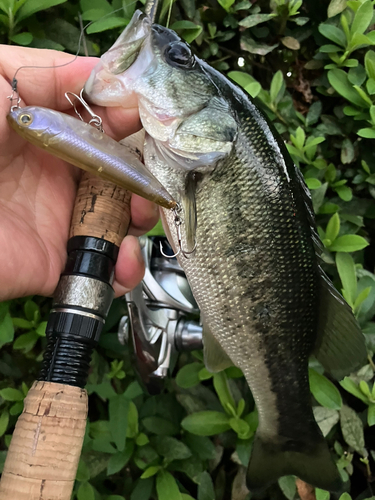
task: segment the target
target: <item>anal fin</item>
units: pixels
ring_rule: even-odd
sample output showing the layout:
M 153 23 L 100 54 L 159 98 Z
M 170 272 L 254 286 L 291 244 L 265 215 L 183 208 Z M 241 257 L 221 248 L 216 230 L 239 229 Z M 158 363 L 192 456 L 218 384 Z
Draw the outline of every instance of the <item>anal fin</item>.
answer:
M 205 324 L 203 322 L 203 344 L 204 362 L 207 370 L 214 373 L 221 371 L 229 367 L 234 365 L 230 358 L 222 348 L 219 343 Z

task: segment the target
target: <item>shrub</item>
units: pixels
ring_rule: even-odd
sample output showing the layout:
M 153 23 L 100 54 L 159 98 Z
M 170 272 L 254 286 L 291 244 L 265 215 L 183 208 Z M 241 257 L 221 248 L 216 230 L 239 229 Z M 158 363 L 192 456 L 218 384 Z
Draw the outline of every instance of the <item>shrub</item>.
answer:
M 370 242 L 374 232 L 375 162 L 374 152 L 375 124 L 375 55 L 374 6 L 371 0 L 276 0 L 266 1 L 230 0 L 179 0 L 172 4 L 163 2 L 160 23 L 167 23 L 193 45 L 195 51 L 217 69 L 225 73 L 258 100 L 286 142 L 292 158 L 300 168 L 311 191 L 320 236 L 324 245 L 324 267 L 355 312 L 365 334 L 369 353 L 368 364 L 336 385 L 326 377 L 317 362 L 310 362 L 310 382 L 315 416 L 333 451 L 348 492 L 342 495 L 341 500 L 370 497 L 375 451 L 372 427 L 375 423 L 375 394 L 373 353 L 375 349 L 375 297 L 374 250 Z M 125 307 L 122 301 L 116 301 L 93 361 L 87 389 L 90 395 L 90 416 L 74 494 L 77 499 L 133 500 L 246 499 L 245 472 L 257 423 L 257 413 L 249 390 L 239 370 L 233 367 L 213 376 L 204 368 L 201 352 L 181 355 L 176 368 L 159 396 L 147 396 L 136 381 L 126 349 L 117 340 L 116 325 Z M 87 30 L 86 45 L 88 54 L 100 54 L 109 48 L 138 5 L 126 0 L 86 0 L 67 2 L 63 0 L 0 0 L 0 41 L 76 52 L 80 33 L 78 14 L 84 22 L 94 21 Z M 0 304 L 0 433 L 4 459 L 16 419 L 22 410 L 22 401 L 37 374 L 45 342 L 44 332 L 50 301 L 39 296 Z M 297 498 L 296 481 L 291 477 L 285 477 L 269 490 L 265 498 Z M 329 499 L 329 493 L 317 489 L 317 500 Z

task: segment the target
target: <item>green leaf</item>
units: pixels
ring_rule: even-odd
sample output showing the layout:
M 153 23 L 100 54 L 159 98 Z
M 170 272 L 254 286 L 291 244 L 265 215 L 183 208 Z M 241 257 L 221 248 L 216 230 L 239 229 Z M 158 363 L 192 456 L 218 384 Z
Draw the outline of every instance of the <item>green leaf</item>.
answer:
M 143 390 L 139 383 L 136 381 L 132 381 L 127 388 L 124 393 L 124 397 L 127 399 L 131 400 L 143 394 Z
M 211 440 L 207 437 L 203 436 L 197 436 L 193 434 L 189 433 L 185 433 L 184 440 L 188 446 L 190 450 L 202 460 L 211 460 L 215 458 L 216 454 L 215 447 Z
M 295 38 L 291 36 L 284 36 L 286 37 L 282 37 L 280 41 L 281 41 L 282 44 L 291 50 L 299 50 L 300 48 L 300 42 Z
M 346 297 L 350 298 L 349 304 L 353 307 L 357 294 L 357 281 L 356 277 L 355 264 L 352 258 L 348 253 L 344 253 L 338 252 L 336 255 L 336 263 L 338 272 L 341 280 L 342 286 L 346 293 Z
M 276 103 L 282 98 L 281 90 L 283 90 L 284 79 L 281 70 L 278 70 L 273 77 L 271 82 L 270 91 L 271 102 Z
M 343 49 L 335 45 L 331 44 L 327 44 L 323 45 L 319 48 L 319 52 L 324 53 L 333 54 L 343 50 Z
M 361 455 L 365 456 L 364 446 L 365 446 L 363 430 L 363 425 L 361 420 L 354 410 L 344 404 L 340 412 L 340 420 L 342 433 L 344 438 L 345 442 Z
M 171 27 L 171 29 L 178 30 L 182 31 L 182 36 L 189 44 L 193 41 L 201 34 L 203 27 L 190 21 L 182 20 L 184 21 L 178 21 L 174 23 Z
M 187 416 L 182 420 L 181 425 L 185 430 L 194 434 L 202 436 L 209 436 L 224 432 L 230 429 L 229 416 L 223 413 L 214 411 L 204 411 L 200 412 L 197 412 Z
M 354 147 L 350 139 L 346 138 L 342 143 L 341 152 L 341 160 L 343 164 L 347 164 L 351 163 L 354 159 L 355 152 L 354 151 Z
M 102 8 L 93 8 L 86 11 L 82 14 L 82 20 L 91 21 L 96 21 L 110 13 L 111 13 L 111 9 L 108 3 L 109 10 Z
M 371 426 L 375 425 L 375 404 L 373 403 L 369 405 L 368 410 L 367 421 L 369 426 Z
M 351 200 L 353 196 L 351 188 L 348 187 L 344 185 L 340 186 L 335 188 L 335 189 L 340 198 L 344 201 L 351 201 Z
M 255 98 L 259 94 L 262 89 L 261 85 L 257 82 L 255 82 L 248 84 L 244 89 L 251 97 Z
M 23 32 L 12 36 L 10 39 L 12 41 L 16 44 L 23 46 L 27 46 L 28 45 L 32 42 L 33 38 L 33 36 L 31 33 L 27 32 Z
M 218 0 L 219 4 L 228 12 L 230 9 L 230 7 L 234 4 L 235 0 Z
M 199 373 L 202 368 L 204 368 L 204 363 L 198 363 L 194 362 L 186 365 L 180 369 L 176 376 L 176 382 L 178 386 L 185 389 L 196 386 L 200 383 Z
M 332 382 L 331 382 L 324 376 L 312 369 L 309 369 L 309 375 L 310 389 L 314 397 L 323 407 L 338 410 L 342 407 L 342 401 L 341 396 L 338 390 Z
M 354 235 L 350 234 L 351 235 L 344 235 L 337 238 L 330 248 L 331 251 L 342 252 L 353 252 L 361 250 L 368 246 L 369 244 L 364 238 L 358 235 Z
M 24 394 L 19 390 L 12 388 L 5 388 L 0 390 L 0 396 L 6 401 L 23 401 L 24 397 Z
M 146 429 L 150 432 L 159 435 L 174 435 L 178 434 L 179 430 L 179 426 L 172 422 L 161 417 L 155 416 L 150 416 L 152 417 L 147 417 L 142 420 L 142 422 Z
M 90 483 L 88 482 L 84 482 L 80 484 L 80 485 L 77 492 L 77 500 L 95 500 L 95 493 L 94 489 Z
M 4 345 L 13 341 L 14 337 L 14 328 L 11 316 L 7 311 L 3 316 L 3 318 L 2 319 L 0 315 L 0 348 Z M 5 308 L 3 308 L 4 312 Z
M 375 128 L 363 128 L 358 130 L 357 134 L 361 137 L 370 139 L 374 139 L 375 137 Z
M 12 318 L 13 325 L 17 328 L 26 329 L 31 329 L 33 326 L 32 322 L 22 318 Z
M 360 34 L 364 33 L 370 24 L 372 19 L 373 13 L 373 8 L 371 0 L 367 0 L 359 7 L 355 14 L 353 22 L 350 31 L 352 35 L 356 33 L 360 33 Z
M 335 213 L 330 219 L 327 225 L 326 232 L 326 238 L 330 239 L 332 243 L 333 242 L 334 242 L 338 235 L 340 230 L 340 219 L 338 213 Z
M 151 477 L 157 474 L 162 467 L 159 465 L 157 466 L 152 466 L 148 467 L 143 473 L 142 472 L 141 479 L 146 479 Z
M 362 392 L 358 387 L 356 383 L 349 377 L 345 377 L 341 382 L 340 380 L 340 385 L 347 391 L 356 397 L 364 402 L 364 403 L 369 404 L 369 400 L 368 399 Z
M 90 471 L 88 467 L 81 457 L 79 462 L 77 470 L 76 479 L 81 482 L 88 481 L 90 478 Z
M 170 473 L 164 470 L 158 472 L 156 480 L 156 489 L 158 497 L 158 500 L 181 500 L 181 494 L 175 479 Z
M 236 433 L 239 437 L 241 439 L 247 439 L 252 436 L 252 432 L 249 437 L 250 427 L 247 423 L 247 422 L 242 419 L 238 418 L 230 418 L 229 422 L 231 427 Z
M 329 500 L 330 498 L 330 492 L 328 491 L 317 488 L 316 487 L 315 492 L 316 500 Z
M 129 21 L 123 18 L 119 17 L 105 17 L 107 18 L 93 22 L 86 30 L 88 34 L 96 33 L 120 27 L 123 27 L 127 25 Z
M 24 306 L 24 310 L 27 320 L 32 321 L 39 321 L 40 315 L 39 307 L 35 302 L 31 300 L 27 300 Z
M 364 60 L 365 62 L 365 68 L 367 73 L 369 77 L 375 80 L 375 52 L 369 49 L 366 53 Z
M 198 500 L 215 500 L 215 493 L 213 483 L 211 477 L 207 471 L 201 473 L 199 480 L 198 493 Z
M 188 447 L 183 443 L 177 439 L 169 436 L 157 436 L 152 439 L 151 443 L 158 453 L 160 455 L 164 457 L 169 462 L 176 460 L 182 460 L 190 457 L 192 454 Z
M 328 71 L 327 75 L 329 82 L 334 89 L 341 95 L 349 101 L 361 108 L 367 107 L 367 103 L 361 98 L 357 91 L 353 88 L 352 84 L 348 81 L 348 77 L 346 72 L 340 69 L 336 68 Z
M 323 435 L 323 436 L 327 436 L 330 431 L 339 420 L 339 414 L 337 410 L 317 406 L 313 408 L 314 414 L 315 419 Z
M 333 17 L 340 13 L 344 11 L 346 7 L 346 0 L 331 0 L 329 5 L 328 8 L 327 14 L 329 18 Z
M 130 500 L 149 500 L 150 497 L 152 492 L 154 482 L 155 481 L 151 478 L 147 479 L 140 479 L 137 483 L 130 497 Z
M 279 44 L 277 43 L 273 45 L 267 45 L 267 44 L 256 41 L 250 37 L 248 36 L 242 36 L 241 41 L 241 49 L 249 52 L 253 54 L 264 55 L 268 54 L 269 53 L 275 49 Z
M 130 459 L 133 453 L 134 449 L 134 441 L 127 441 L 126 446 L 124 450 L 111 455 L 108 463 L 107 472 L 108 476 L 116 473 L 123 469 Z
M 310 190 L 314 190 L 320 188 L 322 184 L 320 180 L 315 178 L 306 178 L 305 181 L 307 186 Z
M 325 138 L 323 137 L 309 137 L 306 141 L 304 148 L 305 151 L 320 144 L 325 141 Z
M 371 107 L 372 106 L 372 102 L 370 98 L 362 88 L 357 85 L 354 85 L 353 87 L 367 104 L 367 107 Z
M 18 23 L 22 20 L 27 18 L 39 11 L 48 9 L 53 6 L 65 3 L 66 0 L 27 0 L 18 11 L 16 17 L 16 22 Z
M 5 410 L 1 413 L 0 418 L 0 437 L 3 436 L 7 429 L 9 421 L 9 415 L 8 411 Z
M 214 386 L 222 406 L 227 413 L 228 411 L 228 406 L 229 404 L 232 408 L 236 408 L 236 404 L 232 395 L 229 388 L 228 383 L 227 377 L 224 371 L 217 373 L 215 373 L 213 378 Z
M 354 312 L 357 313 L 360 311 L 362 303 L 366 300 L 370 293 L 371 293 L 372 287 L 367 287 L 360 292 L 356 298 L 355 302 L 354 303 Z
M 135 438 L 138 434 L 139 430 L 138 429 L 138 411 L 136 406 L 131 400 L 129 403 L 128 419 L 127 432 L 127 437 L 131 438 Z
M 110 428 L 112 439 L 116 446 L 119 451 L 123 451 L 125 448 L 127 428 L 127 422 L 130 402 L 122 394 L 114 396 L 109 399 L 109 416 Z
M 38 340 L 39 339 L 39 335 L 34 331 L 30 331 L 30 332 L 20 335 L 15 341 L 13 345 L 13 349 L 18 350 L 24 350 L 24 352 L 29 352 L 34 346 Z
M 340 496 L 339 500 L 352 500 L 352 498 L 349 494 L 345 492 L 346 493 L 344 493 Z
M 46 331 L 47 321 L 42 321 L 36 329 L 36 333 L 40 336 L 45 337 L 46 335 Z
M 248 16 L 239 22 L 238 24 L 243 27 L 248 28 L 255 26 L 261 23 L 269 21 L 271 19 L 277 15 L 275 14 L 270 13 L 272 14 L 253 14 Z
M 320 24 L 318 29 L 321 34 L 338 45 L 344 48 L 346 47 L 347 42 L 345 34 L 341 29 L 337 27 L 330 24 Z
M 311 105 L 308 112 L 306 116 L 306 126 L 308 127 L 314 124 L 318 121 L 322 111 L 322 105 L 321 101 L 317 101 L 312 104 Z
M 278 479 L 278 483 L 281 490 L 285 496 L 288 500 L 294 500 L 296 492 L 296 481 L 295 476 L 290 475 L 288 476 L 284 476 Z

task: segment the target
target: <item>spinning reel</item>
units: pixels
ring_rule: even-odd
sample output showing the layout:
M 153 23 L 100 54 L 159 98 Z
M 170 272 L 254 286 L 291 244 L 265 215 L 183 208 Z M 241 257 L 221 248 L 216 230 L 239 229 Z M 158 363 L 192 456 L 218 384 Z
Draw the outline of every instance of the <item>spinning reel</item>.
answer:
M 143 280 L 135 289 L 125 295 L 129 314 L 121 319 L 118 333 L 121 344 L 127 342 L 134 355 L 136 369 L 142 380 L 151 393 L 159 392 L 163 384 L 163 380 L 176 361 L 178 352 L 202 349 L 202 327 L 199 322 L 199 310 L 191 291 L 185 275 L 175 258 L 165 257 L 160 250 L 160 239 L 173 255 L 165 237 L 141 237 L 140 241 L 146 270 Z

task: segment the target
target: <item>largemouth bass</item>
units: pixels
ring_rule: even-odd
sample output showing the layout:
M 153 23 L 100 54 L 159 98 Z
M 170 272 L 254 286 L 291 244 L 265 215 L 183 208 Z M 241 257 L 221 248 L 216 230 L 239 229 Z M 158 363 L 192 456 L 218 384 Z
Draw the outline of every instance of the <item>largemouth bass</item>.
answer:
M 7 115 L 7 120 L 11 127 L 23 137 L 33 144 L 74 165 L 115 183 L 119 186 L 167 208 L 173 208 L 176 204 L 172 197 L 160 183 L 134 154 L 115 140 L 88 124 L 66 114 L 45 108 L 34 106 L 28 106 L 23 108 L 16 108 Z
M 137 96 L 141 120 L 146 131 L 144 156 L 146 166 L 182 206 L 182 249 L 193 252 L 186 259 L 181 251 L 178 257 L 201 311 L 204 324 L 204 354 L 208 370 L 218 371 L 232 363 L 241 368 L 253 394 L 259 414 L 259 424 L 248 469 L 248 485 L 251 490 L 260 489 L 284 475 L 293 474 L 313 485 L 331 491 L 340 490 L 341 480 L 326 443 L 313 416 L 308 376 L 308 358 L 313 352 L 326 369 L 338 378 L 358 367 L 366 356 L 363 336 L 351 310 L 319 266 L 319 244 L 310 196 L 299 170 L 294 165 L 281 139 L 249 97 L 218 72 L 192 54 L 190 47 L 171 30 L 151 22 L 138 11 L 129 26 L 93 71 L 85 87 L 86 95 L 91 102 L 101 105 L 125 105 L 130 96 Z M 174 214 L 163 209 L 162 216 L 168 238 L 175 250 L 179 249 Z

